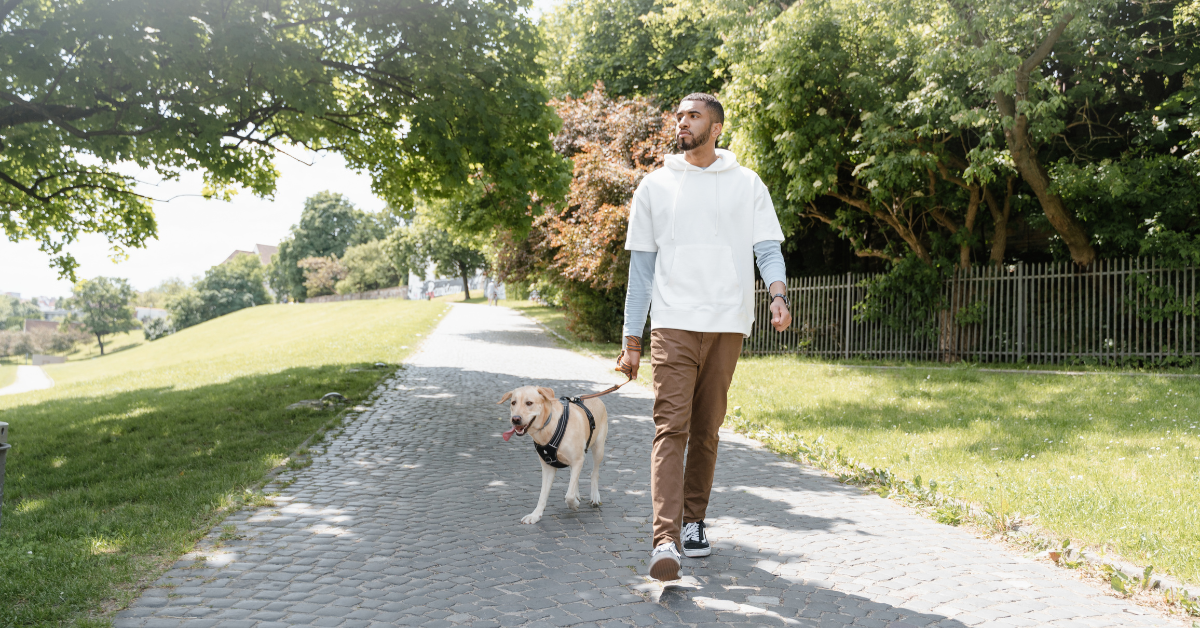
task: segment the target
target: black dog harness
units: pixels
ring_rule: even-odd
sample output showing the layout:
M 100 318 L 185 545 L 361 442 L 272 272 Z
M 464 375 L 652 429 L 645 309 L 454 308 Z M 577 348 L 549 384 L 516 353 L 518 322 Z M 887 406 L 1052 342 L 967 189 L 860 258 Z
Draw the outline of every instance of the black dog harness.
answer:
M 563 403 L 563 413 L 549 442 L 545 445 L 539 445 L 535 443 L 535 450 L 545 463 L 556 468 L 564 468 L 568 466 L 557 459 L 558 449 L 565 434 L 570 411 L 570 404 L 574 403 L 582 409 L 586 415 L 589 422 L 589 434 L 585 449 L 585 454 L 590 447 L 590 442 L 595 430 L 595 421 L 592 413 L 582 402 L 581 398 L 562 397 L 558 400 Z M 550 417 L 546 417 L 542 427 L 544 429 Z

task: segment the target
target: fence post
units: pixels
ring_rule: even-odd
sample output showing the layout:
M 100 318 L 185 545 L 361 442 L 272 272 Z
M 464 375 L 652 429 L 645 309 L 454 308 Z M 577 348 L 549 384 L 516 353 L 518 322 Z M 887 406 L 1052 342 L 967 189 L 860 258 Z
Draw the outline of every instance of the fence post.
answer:
M 6 453 L 10 446 L 7 442 L 8 430 L 8 424 L 4 422 L 0 422 L 0 508 L 2 510 L 3 496 L 4 473 L 6 457 Z
M 1016 265 L 1016 274 L 1018 298 L 1017 301 L 1017 331 L 1018 337 L 1016 358 L 1019 362 L 1024 356 L 1025 342 L 1025 287 L 1023 267 L 1023 262 L 1018 261 Z
M 850 352 L 851 328 L 852 289 L 851 272 L 846 272 L 846 294 L 845 301 L 846 305 L 845 314 L 845 329 L 843 351 L 844 349 L 844 359 L 848 359 Z

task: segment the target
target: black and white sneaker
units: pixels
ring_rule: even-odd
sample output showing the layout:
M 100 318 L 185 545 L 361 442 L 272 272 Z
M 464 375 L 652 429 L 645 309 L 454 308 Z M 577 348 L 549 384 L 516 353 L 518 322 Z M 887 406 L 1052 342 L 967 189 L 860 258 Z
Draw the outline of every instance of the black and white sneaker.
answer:
M 705 523 L 701 521 L 700 522 L 684 523 L 682 531 L 682 542 L 684 555 L 692 558 L 709 556 L 711 553 L 711 547 L 705 531 Z

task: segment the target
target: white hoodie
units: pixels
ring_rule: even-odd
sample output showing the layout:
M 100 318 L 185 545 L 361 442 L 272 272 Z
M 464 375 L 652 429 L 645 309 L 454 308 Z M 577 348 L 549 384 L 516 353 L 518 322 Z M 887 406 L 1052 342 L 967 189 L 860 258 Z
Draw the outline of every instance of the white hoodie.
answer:
M 764 240 L 780 241 L 784 239 L 768 190 L 756 173 L 739 165 L 732 152 L 717 148 L 718 159 L 705 170 L 686 162 L 683 155 L 667 155 L 664 167 L 645 176 L 635 193 L 631 205 L 626 250 L 657 252 L 651 303 L 651 329 L 665 328 L 701 332 L 734 332 L 749 336 L 753 322 L 754 244 Z

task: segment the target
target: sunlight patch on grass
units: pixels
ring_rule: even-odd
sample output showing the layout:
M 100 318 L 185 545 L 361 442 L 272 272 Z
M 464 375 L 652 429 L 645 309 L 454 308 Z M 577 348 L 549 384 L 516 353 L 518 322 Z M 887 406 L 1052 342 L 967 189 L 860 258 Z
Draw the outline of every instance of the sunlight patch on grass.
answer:
M 821 436 L 863 465 L 889 469 L 908 480 L 918 475 L 938 482 L 941 491 L 986 507 L 1008 509 L 1036 518 L 1037 524 L 1057 535 L 1078 539 L 1191 582 L 1200 582 L 1200 506 L 1195 498 L 1200 467 L 1200 380 L 1106 375 L 1071 376 L 981 373 L 965 369 L 873 371 L 802 362 L 786 357 L 742 358 L 730 394 L 730 407 L 740 405 L 748 419 L 814 439 Z
M 17 371 L 16 365 L 6 365 L 0 364 L 0 389 L 8 386 L 15 382 Z

